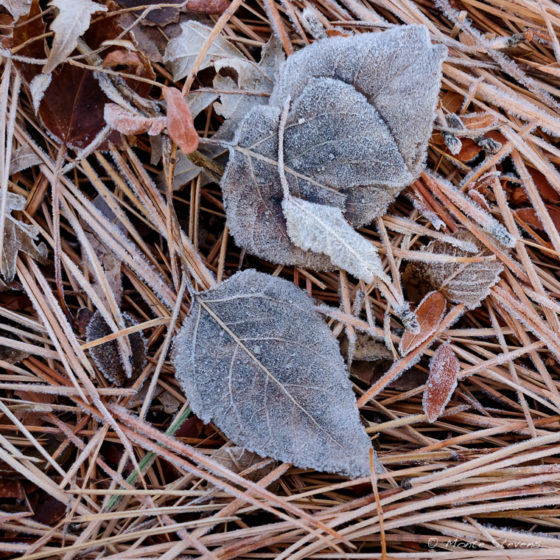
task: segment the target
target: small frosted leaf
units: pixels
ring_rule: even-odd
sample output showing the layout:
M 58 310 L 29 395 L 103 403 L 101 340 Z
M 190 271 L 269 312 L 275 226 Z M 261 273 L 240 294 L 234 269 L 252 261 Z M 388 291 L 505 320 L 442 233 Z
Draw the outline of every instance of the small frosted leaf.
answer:
M 118 386 L 123 386 L 129 381 L 126 376 L 116 340 L 112 340 L 88 349 L 95 364 L 107 380 Z M 146 363 L 146 342 L 141 332 L 134 332 L 128 336 L 132 351 L 132 363 L 133 381 L 140 375 Z M 91 342 L 109 335 L 113 332 L 97 310 L 93 315 L 86 329 L 86 341 Z M 126 312 L 122 314 L 127 327 L 137 324 L 136 320 Z
M 0 290 L 6 289 L 8 284 L 13 281 L 16 273 L 16 264 L 18 253 L 22 252 L 41 263 L 45 263 L 48 251 L 44 243 L 35 244 L 39 234 L 38 229 L 34 226 L 15 219 L 11 214 L 12 211 L 17 211 L 22 210 L 25 206 L 26 200 L 23 196 L 13 193 L 7 192 L 7 198 L 6 213 L 4 227 L 4 233 L 2 257 L 0 269 L 1 278 L 0 281 Z
M 339 208 L 354 227 L 365 224 L 383 214 L 402 188 L 411 183 L 421 171 L 432 126 L 440 83 L 441 63 L 446 49 L 430 45 L 426 28 L 414 26 L 405 26 L 383 33 L 367 33 L 351 37 L 324 39 L 292 55 L 281 67 L 279 79 L 272 92 L 269 105 L 254 107 L 240 124 L 231 151 L 230 159 L 221 183 L 230 230 L 237 243 L 251 253 L 276 263 L 303 266 L 320 270 L 328 269 L 330 261 L 295 247 L 287 235 L 280 208 L 283 193 L 278 171 L 278 141 L 280 109 L 288 98 L 293 100 L 288 112 L 284 134 L 284 166 L 290 194 L 305 201 Z
M 383 270 L 381 261 L 374 245 L 352 228 L 344 217 L 340 209 L 324 205 L 316 204 L 290 196 L 282 202 L 289 237 L 295 244 L 303 249 L 326 254 L 334 265 L 369 283 L 376 277 L 388 280 Z
M 442 414 L 447 404 L 451 398 L 456 387 L 460 368 L 459 362 L 449 343 L 444 343 L 437 348 L 430 362 L 428 379 L 426 383 L 426 387 L 423 398 L 423 408 L 429 422 L 432 423 Z
M 164 60 L 173 73 L 174 80 L 178 81 L 187 76 L 191 71 L 204 43 L 212 31 L 212 28 L 192 20 L 181 24 L 181 35 L 169 41 L 164 56 Z M 219 34 L 212 42 L 199 68 L 199 71 L 212 66 L 215 61 L 224 58 L 245 58 L 242 53 Z
M 325 322 L 316 312 L 311 297 L 288 281 L 248 269 L 237 274 L 216 287 L 195 295 L 190 313 L 174 343 L 176 375 L 186 394 L 193 411 L 205 422 L 211 421 L 235 443 L 263 456 L 294 463 L 298 467 L 345 474 L 351 477 L 367 476 L 369 472 L 369 453 L 371 443 L 361 423 L 350 381 L 335 338 Z
M 271 94 L 280 64 L 284 59 L 282 47 L 274 36 L 263 48 L 260 62 L 257 64 L 245 58 L 226 58 L 215 61 L 214 67 L 218 73 L 214 79 L 213 85 L 216 90 L 241 90 L 248 94 L 220 94 L 220 102 L 213 105 L 217 113 L 225 118 L 240 121 L 250 110 L 253 106 L 267 104 L 268 96 L 254 94 Z M 235 74 L 235 80 L 229 75 L 221 75 L 222 70 L 227 70 L 229 74 Z
M 438 290 L 449 300 L 455 303 L 464 303 L 468 309 L 475 309 L 489 294 L 492 287 L 498 282 L 503 266 L 499 260 L 488 258 L 481 262 L 469 262 L 465 263 L 455 262 L 412 262 L 407 265 L 402 281 L 410 292 L 417 291 L 422 297 L 427 291 Z M 474 255 L 448 243 L 438 240 L 433 240 L 421 250 L 428 252 L 457 257 L 467 257 Z M 474 243 L 483 251 L 482 246 L 475 237 L 466 230 L 460 229 L 454 234 L 458 239 Z
M 427 294 L 417 307 L 416 311 L 416 315 L 419 325 L 419 331 L 416 335 L 407 329 L 403 334 L 400 344 L 400 351 L 401 355 L 405 355 L 425 341 L 437 328 L 445 312 L 446 304 L 445 297 L 439 292 L 435 291 Z
M 107 103 L 104 108 L 104 118 L 106 123 L 112 128 L 125 135 L 134 135 L 141 134 L 146 132 L 150 135 L 158 135 L 164 130 L 167 125 L 167 119 L 164 117 L 145 117 L 131 113 L 122 107 L 114 103 Z
M 50 84 L 52 80 L 52 74 L 38 74 L 30 81 L 29 87 L 32 99 L 33 107 L 36 115 L 38 113 L 41 102 L 44 96 L 46 91 Z
M 0 0 L 0 5 L 7 9 L 7 10 L 12 16 L 16 21 L 21 17 L 27 15 L 31 9 L 32 0 Z
M 59 12 L 49 28 L 55 33 L 52 47 L 47 62 L 42 70 L 43 74 L 47 74 L 51 72 L 70 55 L 77 45 L 79 37 L 89 28 L 92 13 L 103 11 L 107 11 L 108 7 L 89 0 L 51 0 L 50 5 L 56 7 Z
M 176 88 L 166 87 L 163 90 L 163 95 L 167 105 L 167 111 L 168 133 L 170 137 L 181 149 L 186 154 L 192 153 L 198 148 L 199 142 L 199 137 L 194 124 L 190 110 L 180 90 Z

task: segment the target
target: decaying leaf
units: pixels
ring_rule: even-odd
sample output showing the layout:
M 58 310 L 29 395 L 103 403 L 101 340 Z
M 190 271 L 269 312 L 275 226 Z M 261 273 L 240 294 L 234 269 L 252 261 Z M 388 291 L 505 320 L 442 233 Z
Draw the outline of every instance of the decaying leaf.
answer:
M 133 378 L 129 380 L 125 374 L 117 344 L 115 339 L 88 349 L 95 364 L 107 380 L 118 386 L 122 386 L 134 381 L 142 371 L 146 363 L 146 342 L 142 333 L 137 331 L 128 336 L 132 351 L 132 365 Z M 110 327 L 100 313 L 96 311 L 93 315 L 86 329 L 86 341 L 91 342 L 112 334 Z M 136 320 L 129 314 L 122 313 L 127 328 L 137 324 Z
M 205 422 L 213 422 L 235 443 L 263 456 L 268 456 L 300 467 L 340 473 L 353 477 L 368 476 L 370 442 L 361 423 L 346 369 L 335 339 L 323 319 L 315 312 L 311 298 L 288 281 L 252 270 L 245 270 L 210 290 L 195 295 L 190 313 L 175 341 L 175 362 L 176 375 L 186 394 L 193 411 Z
M 224 447 L 219 449 L 212 454 L 212 458 L 233 472 L 240 473 L 264 461 L 263 457 L 242 447 L 234 446 L 229 447 Z M 275 468 L 275 462 L 268 460 L 263 466 L 246 475 L 248 479 L 254 481 L 261 479 Z
M 374 245 L 363 237 L 350 226 L 339 208 L 309 202 L 304 200 L 289 196 L 282 203 L 289 237 L 300 249 L 326 254 L 334 265 L 369 283 L 377 276 L 387 281 L 380 258 Z
M 163 95 L 167 105 L 167 127 L 169 136 L 181 149 L 186 154 L 192 153 L 198 148 L 199 140 L 198 134 L 194 126 L 193 119 L 189 108 L 180 90 L 176 88 L 166 87 L 163 90 Z
M 430 362 L 429 373 L 423 398 L 423 408 L 429 422 L 434 422 L 443 412 L 447 404 L 451 398 L 456 387 L 460 368 L 459 362 L 449 343 L 444 343 L 437 348 Z
M 434 291 L 427 294 L 420 303 L 416 310 L 416 315 L 419 325 L 419 332 L 415 335 L 409 330 L 405 330 L 400 342 L 400 351 L 401 355 L 405 355 L 419 345 L 433 333 L 440 323 L 446 308 L 446 301 L 444 296 L 440 292 Z
M 2 260 L 0 270 L 2 278 L 0 281 L 0 290 L 5 290 L 14 279 L 16 272 L 16 264 L 18 253 L 22 252 L 42 263 L 45 263 L 48 251 L 44 243 L 35 244 L 39 234 L 39 230 L 34 226 L 30 224 L 26 224 L 18 220 L 11 215 L 11 211 L 19 211 L 24 209 L 27 200 L 22 196 L 17 194 L 7 192 L 7 198 L 6 213 L 4 225 L 4 232 L 2 252 Z
M 444 48 L 431 46 L 426 28 L 419 26 L 401 26 L 386 32 L 324 39 L 292 55 L 282 66 L 268 106 L 255 106 L 240 124 L 230 151 L 230 160 L 221 182 L 229 227 L 237 243 L 251 253 L 276 263 L 304 266 L 318 270 L 332 268 L 330 260 L 296 246 L 288 236 L 281 206 L 283 194 L 278 171 L 278 142 L 280 110 L 286 99 L 292 99 L 284 132 L 284 168 L 291 195 L 309 202 L 339 208 L 355 228 L 385 213 L 388 205 L 400 190 L 417 177 L 422 167 L 435 112 Z
M 79 37 L 89 28 L 92 13 L 103 11 L 107 11 L 107 6 L 88 0 L 73 0 L 69 2 L 66 0 L 51 0 L 49 5 L 56 8 L 58 12 L 50 27 L 51 31 L 55 34 L 52 47 L 47 62 L 43 68 L 42 73 L 47 74 L 51 72 L 70 55 L 77 45 Z
M 33 166 L 42 163 L 42 159 L 37 154 L 29 145 L 22 145 L 13 152 L 10 164 L 10 174 L 14 174 Z
M 464 303 L 468 309 L 475 309 L 488 296 L 491 287 L 497 283 L 503 267 L 499 260 L 489 258 L 481 262 L 456 263 L 418 262 L 411 262 L 407 265 L 403 277 L 403 282 L 410 293 L 416 292 L 421 298 L 429 291 L 438 290 L 449 300 L 455 303 Z M 439 240 L 433 240 L 423 248 L 426 252 L 459 257 L 474 256 L 460 248 Z M 460 228 L 455 235 L 459 239 L 473 242 L 482 250 L 482 246 L 475 237 L 466 230 Z

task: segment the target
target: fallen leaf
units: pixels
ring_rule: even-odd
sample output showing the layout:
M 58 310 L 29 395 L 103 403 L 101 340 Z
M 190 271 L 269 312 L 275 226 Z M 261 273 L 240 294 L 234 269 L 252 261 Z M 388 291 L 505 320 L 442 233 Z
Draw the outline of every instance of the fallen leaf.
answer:
M 260 455 L 295 464 L 299 467 L 339 473 L 353 477 L 368 476 L 370 441 L 360 421 L 354 394 L 336 340 L 324 321 L 316 312 L 311 297 L 288 281 L 252 270 L 245 270 L 213 288 L 195 295 L 189 315 L 174 343 L 176 376 L 183 388 L 193 411 L 206 423 L 211 421 L 236 444 Z M 336 407 L 331 400 L 336 398 Z
M 107 380 L 118 386 L 128 385 L 134 382 L 145 366 L 146 362 L 146 342 L 141 332 L 137 331 L 128 336 L 132 351 L 132 380 L 126 377 L 116 340 L 112 340 L 90 348 L 89 352 L 95 364 Z M 92 317 L 86 331 L 86 341 L 91 342 L 105 337 L 112 334 L 112 330 L 100 313 L 96 311 Z M 137 321 L 130 314 L 122 313 L 123 318 L 127 327 L 136 325 Z
M 382 360 L 393 360 L 393 355 L 390 350 L 386 347 L 384 343 L 374 340 L 368 334 L 362 333 L 358 333 L 353 350 L 353 359 L 356 361 L 361 361 L 370 362 Z M 349 347 L 347 339 L 341 345 L 341 349 L 345 355 Z
M 515 211 L 518 217 L 534 229 L 545 232 L 545 229 L 542 222 L 534 208 L 523 208 Z M 545 206 L 553 223 L 558 231 L 560 232 L 560 208 L 547 204 Z
M 289 109 L 284 134 L 284 169 L 290 192 L 295 197 L 313 203 L 339 208 L 354 227 L 360 226 L 383 214 L 400 190 L 414 179 L 421 170 L 432 125 L 439 86 L 441 64 L 444 53 L 440 47 L 432 47 L 425 27 L 403 26 L 381 33 L 367 33 L 351 37 L 338 37 L 321 40 L 291 56 L 282 67 L 268 106 L 254 106 L 237 129 L 227 168 L 221 183 L 229 227 L 237 244 L 253 254 L 273 262 L 323 270 L 333 267 L 329 259 L 299 248 L 289 238 L 281 206 L 283 191 L 278 172 L 278 141 L 280 109 L 289 97 L 293 100 Z
M 41 263 L 45 263 L 48 251 L 45 243 L 35 244 L 40 232 L 37 227 L 33 225 L 23 223 L 11 215 L 12 211 L 19 211 L 24 209 L 27 200 L 22 196 L 17 194 L 7 192 L 7 197 L 2 254 L 2 260 L 0 268 L 0 272 L 2 277 L 0 281 L 0 291 L 8 289 L 8 285 L 14 280 L 16 272 L 16 263 L 18 255 L 21 251 Z
M 186 154 L 192 153 L 198 148 L 199 142 L 199 137 L 194 124 L 192 115 L 183 95 L 178 88 L 165 87 L 163 90 L 163 95 L 167 105 L 167 127 L 169 136 L 181 149 Z
M 212 455 L 213 459 L 233 472 L 238 474 L 264 461 L 263 457 L 242 447 L 235 446 L 223 447 L 215 451 Z M 257 481 L 261 479 L 272 471 L 278 465 L 274 462 L 269 460 L 261 467 L 251 472 L 247 476 L 247 480 Z
M 490 292 L 490 288 L 498 282 L 503 266 L 499 260 L 493 260 L 489 258 L 481 262 L 460 263 L 456 262 L 409 262 L 403 276 L 403 283 L 409 294 L 416 292 L 421 298 L 429 291 L 438 290 L 449 300 L 455 303 L 464 303 L 469 310 L 478 307 Z M 474 256 L 473 254 L 451 244 L 437 240 L 433 240 L 421 250 L 432 253 L 460 257 Z M 460 229 L 454 234 L 458 239 L 475 243 L 482 251 L 482 246 L 475 237 L 466 230 Z
M 29 145 L 24 145 L 19 147 L 13 152 L 10 163 L 10 174 L 14 174 L 33 166 L 39 164 L 43 161 Z
M 350 226 L 339 208 L 309 202 L 290 196 L 283 200 L 283 209 L 286 220 L 288 234 L 292 242 L 303 250 L 310 250 L 316 253 L 322 253 L 328 256 L 334 265 L 371 284 L 376 276 L 388 282 L 388 278 L 383 271 L 383 267 L 375 246 Z
M 447 404 L 451 398 L 456 387 L 460 368 L 459 362 L 449 343 L 446 342 L 437 348 L 430 362 L 428 379 L 426 383 L 426 388 L 423 397 L 423 408 L 429 422 L 432 423 L 442 414 Z
M 79 37 L 87 30 L 90 24 L 92 14 L 101 11 L 107 11 L 107 6 L 88 0 L 51 0 L 49 6 L 57 8 L 57 15 L 51 24 L 50 29 L 54 34 L 54 38 L 51 50 L 47 61 L 42 70 L 43 74 L 47 74 L 51 72 L 69 56 L 77 46 Z
M 140 115 L 136 115 L 116 104 L 112 103 L 107 103 L 104 109 L 104 118 L 106 123 L 112 128 L 125 135 L 134 135 L 141 134 L 146 132 L 150 135 L 159 135 L 166 127 L 168 122 L 166 117 L 144 117 Z
M 5 499 L 10 499 L 23 500 L 25 496 L 24 493 L 23 488 L 19 479 L 15 478 L 0 476 L 0 498 Z
M 243 57 L 220 59 L 213 64 L 218 73 L 214 79 L 213 85 L 216 90 L 242 90 L 245 94 L 234 95 L 230 94 L 220 94 L 220 102 L 214 103 L 214 108 L 218 114 L 225 118 L 240 121 L 250 110 L 254 106 L 267 104 L 268 96 L 254 94 L 271 94 L 280 66 L 284 59 L 282 47 L 279 41 L 274 37 L 262 48 L 261 61 L 257 64 Z M 222 71 L 228 71 L 227 75 L 221 75 Z M 233 79 L 229 74 L 234 74 Z
M 69 147 L 80 150 L 86 148 L 105 127 L 104 107 L 110 100 L 100 87 L 97 79 L 92 71 L 64 63 L 57 66 L 50 75 L 52 79 L 40 100 L 39 115 L 43 123 L 50 133 L 59 142 Z M 45 25 L 41 17 L 41 9 L 38 2 L 34 0 L 29 15 L 21 18 L 14 30 L 13 37 L 10 42 L 10 47 L 20 47 L 17 54 L 33 58 L 46 58 L 44 40 L 30 40 L 36 37 L 44 35 L 46 31 Z M 91 49 L 97 49 L 105 40 L 111 40 L 118 36 L 123 30 L 113 16 L 102 20 L 94 21 L 84 34 L 84 40 Z M 40 74 L 40 66 L 16 61 L 15 63 L 29 84 Z M 126 84 L 140 96 L 147 96 L 151 89 L 150 84 L 129 80 Z M 114 131 L 98 148 L 107 149 L 109 141 L 119 144 L 120 134 Z M 154 74 L 146 58 L 142 75 L 153 80 Z M 45 78 L 38 78 L 37 86 L 43 86 Z M 38 94 L 41 89 L 37 87 Z
M 444 296 L 438 291 L 434 291 L 427 294 L 420 303 L 416 310 L 416 315 L 420 330 L 418 334 L 413 334 L 410 330 L 405 330 L 401 339 L 399 348 L 401 355 L 405 355 L 425 341 L 438 327 L 445 312 L 446 306 L 446 301 Z
M 189 74 L 200 51 L 202 46 L 212 31 L 212 28 L 195 21 L 189 21 L 181 24 L 181 35 L 169 41 L 164 56 L 164 61 L 171 70 L 175 81 L 179 81 Z M 201 70 L 210 67 L 219 59 L 244 58 L 243 54 L 222 36 L 218 35 L 211 44 L 199 68 Z

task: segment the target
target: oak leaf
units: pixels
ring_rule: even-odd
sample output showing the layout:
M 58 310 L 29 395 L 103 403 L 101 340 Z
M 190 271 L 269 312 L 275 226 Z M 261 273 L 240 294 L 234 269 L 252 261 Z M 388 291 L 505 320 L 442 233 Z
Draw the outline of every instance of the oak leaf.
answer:
M 193 411 L 205 422 L 211 421 L 235 443 L 253 452 L 302 467 L 343 474 L 353 477 L 367 476 L 369 472 L 369 453 L 371 443 L 360 421 L 354 395 L 336 339 L 324 321 L 316 312 L 311 297 L 288 281 L 252 270 L 245 270 L 206 292 L 195 294 L 191 310 L 174 344 L 176 375 L 186 394 Z

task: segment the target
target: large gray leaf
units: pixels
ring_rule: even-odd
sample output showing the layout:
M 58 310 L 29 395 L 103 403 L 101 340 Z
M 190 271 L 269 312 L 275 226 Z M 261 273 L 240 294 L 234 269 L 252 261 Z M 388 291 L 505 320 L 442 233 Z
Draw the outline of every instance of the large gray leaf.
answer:
M 175 341 L 175 359 L 176 375 L 186 393 L 193 411 L 205 422 L 212 421 L 235 443 L 261 455 L 292 463 L 300 467 L 340 473 L 351 477 L 368 476 L 370 441 L 361 423 L 347 372 L 336 341 L 323 319 L 314 311 L 313 302 L 307 294 L 287 281 L 251 270 L 238 273 L 211 290 L 197 294 L 194 299 L 192 309 Z
M 281 105 L 286 96 L 298 97 L 314 77 L 330 77 L 348 84 L 366 96 L 368 103 L 375 107 L 391 131 L 403 157 L 413 175 L 417 175 L 421 169 L 433 123 L 441 78 L 441 63 L 447 54 L 444 46 L 431 46 L 427 27 L 411 25 L 396 27 L 382 33 L 366 33 L 348 37 L 336 37 L 319 41 L 289 57 L 281 71 L 281 76 L 269 103 Z
M 303 49 L 289 58 L 281 69 L 279 80 L 272 93 L 269 106 L 252 108 L 238 129 L 222 185 L 229 227 L 237 243 L 251 253 L 276 263 L 305 266 L 319 270 L 333 268 L 329 258 L 298 248 L 288 236 L 280 207 L 283 195 L 278 169 L 278 138 L 281 109 L 286 99 L 291 99 L 284 135 L 284 159 L 286 176 L 291 194 L 313 203 L 338 207 L 355 228 L 383 214 L 398 192 L 416 178 L 421 170 L 435 112 L 444 48 L 431 46 L 426 28 L 417 26 L 403 26 L 387 32 L 323 40 Z

